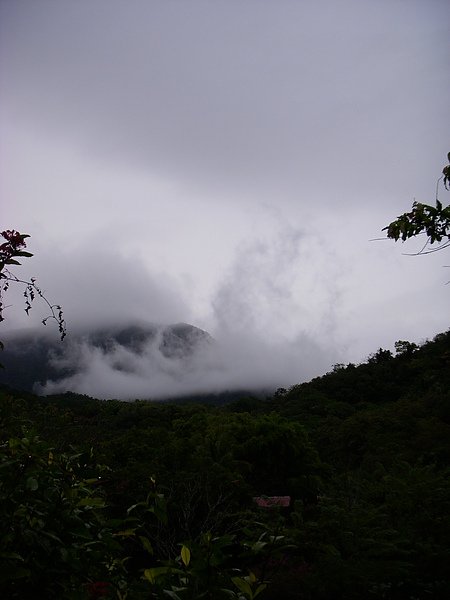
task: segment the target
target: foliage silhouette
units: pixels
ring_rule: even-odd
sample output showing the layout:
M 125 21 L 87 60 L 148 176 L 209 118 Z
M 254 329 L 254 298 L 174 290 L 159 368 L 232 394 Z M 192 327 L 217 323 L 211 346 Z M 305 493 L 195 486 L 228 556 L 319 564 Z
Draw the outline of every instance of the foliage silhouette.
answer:
M 435 206 L 414 202 L 411 211 L 404 213 L 382 230 L 387 232 L 387 237 L 396 241 L 400 240 L 405 241 L 408 239 L 424 233 L 427 237 L 425 244 L 417 254 L 427 254 L 450 247 L 450 205 L 443 206 L 438 197 L 438 188 L 440 180 L 443 180 L 444 186 L 447 191 L 450 180 L 450 152 L 448 158 L 449 164 L 444 167 L 443 174 L 439 179 L 437 183 L 436 198 L 436 202 Z M 436 248 L 428 248 L 436 243 L 439 244 Z
M 22 264 L 16 259 L 21 258 L 29 258 L 34 255 L 25 250 L 27 242 L 25 240 L 30 237 L 28 234 L 22 234 L 14 230 L 4 230 L 0 234 L 6 241 L 0 245 L 0 322 L 4 321 L 4 296 L 11 284 L 19 284 L 24 285 L 25 311 L 28 315 L 31 309 L 36 296 L 40 298 L 48 307 L 50 314 L 41 321 L 45 326 L 49 320 L 54 320 L 58 327 L 61 339 L 62 341 L 66 335 L 66 324 L 63 316 L 63 312 L 60 305 L 50 303 L 36 283 L 36 279 L 22 280 L 13 273 L 10 268 L 12 266 L 19 266 Z

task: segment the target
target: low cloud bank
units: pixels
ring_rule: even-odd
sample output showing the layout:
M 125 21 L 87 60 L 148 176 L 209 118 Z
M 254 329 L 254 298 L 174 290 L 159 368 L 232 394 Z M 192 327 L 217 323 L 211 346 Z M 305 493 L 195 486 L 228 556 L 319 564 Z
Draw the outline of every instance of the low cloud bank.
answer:
M 200 393 L 217 393 L 222 391 L 242 389 L 255 390 L 272 390 L 281 386 L 285 387 L 316 375 L 325 368 L 326 359 L 323 349 L 303 335 L 291 343 L 275 344 L 253 337 L 230 335 L 221 340 L 212 340 L 207 337 L 196 345 L 191 352 L 168 355 L 161 349 L 161 333 L 153 339 L 149 340 L 138 350 L 116 343 L 106 348 L 96 346 L 87 339 L 73 341 L 62 356 L 53 356 L 51 366 L 59 370 L 70 369 L 76 372 L 60 380 L 51 380 L 35 388 L 36 392 L 45 395 L 71 391 L 101 398 L 116 398 L 127 400 L 138 398 L 167 398 Z
M 124 345 L 117 340 L 105 347 L 95 346 L 87 336 L 73 339 L 63 357 L 53 357 L 52 366 L 61 369 L 74 367 L 72 374 L 58 381 L 48 381 L 36 390 L 43 394 L 61 393 L 68 390 L 102 398 L 161 398 L 244 389 L 253 390 L 269 390 L 289 386 L 325 372 L 335 360 L 332 331 L 335 320 L 333 309 L 336 305 L 337 289 L 331 284 L 335 279 L 325 252 L 319 269 L 311 267 L 308 256 L 316 252 L 316 241 L 294 229 L 284 229 L 281 234 L 266 240 L 251 240 L 240 248 L 233 263 L 225 274 L 212 299 L 211 337 L 205 333 L 181 352 L 174 352 L 161 341 L 165 326 L 159 326 L 158 335 L 149 338 L 138 349 Z
M 167 274 L 149 269 L 142 257 L 132 259 L 116 250 L 97 250 L 91 258 L 89 247 L 77 248 L 77 252 L 38 253 L 37 270 L 42 266 L 42 280 L 59 283 L 53 287 L 63 291 L 59 300 L 64 308 L 69 334 L 62 346 L 56 346 L 50 357 L 50 367 L 47 379 L 34 386 L 39 394 L 53 394 L 70 391 L 101 398 L 166 398 L 186 395 L 237 390 L 268 390 L 289 386 L 325 372 L 336 361 L 334 333 L 339 292 L 336 282 L 340 277 L 336 267 L 320 240 L 293 227 L 283 226 L 265 239 L 251 238 L 237 247 L 235 259 L 221 275 L 219 283 L 210 296 L 210 314 L 201 319 L 200 326 L 212 335 L 202 334 L 192 343 L 181 340 L 164 341 L 164 331 L 179 321 L 195 323 L 193 301 L 177 281 Z M 123 342 L 114 334 L 132 324 L 146 328 L 150 320 L 157 332 L 140 341 L 138 347 Z M 107 344 L 95 343 L 95 334 L 101 330 L 110 336 Z M 34 314 L 42 307 L 36 306 Z

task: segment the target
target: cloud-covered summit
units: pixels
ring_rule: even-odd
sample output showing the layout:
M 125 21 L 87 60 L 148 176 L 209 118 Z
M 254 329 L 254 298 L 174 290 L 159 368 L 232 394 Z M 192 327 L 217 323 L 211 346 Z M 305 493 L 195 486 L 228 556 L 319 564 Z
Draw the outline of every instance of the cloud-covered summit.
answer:
M 121 327 L 102 328 L 68 336 L 62 343 L 38 331 L 10 334 L 5 341 L 6 347 L 3 357 L 5 369 L 1 375 L 1 382 L 22 389 L 27 389 L 45 395 L 70 391 L 101 398 L 137 399 L 160 399 L 198 394 L 209 394 L 246 389 L 250 391 L 268 391 L 291 384 L 318 373 L 324 366 L 324 350 L 304 335 L 290 342 L 278 343 L 268 338 L 247 335 L 243 332 L 229 332 L 220 339 L 213 339 L 207 332 L 186 323 L 165 326 L 139 323 Z
M 205 351 L 207 346 L 213 343 L 212 338 L 202 330 L 184 323 L 166 326 L 141 323 L 125 326 L 103 327 L 70 335 L 64 342 L 58 342 L 52 337 L 36 330 L 10 334 L 7 339 L 4 357 L 5 369 L 2 375 L 3 382 L 22 389 L 33 390 L 42 394 L 71 391 L 106 397 L 132 398 L 137 381 L 143 385 L 138 396 L 164 395 L 161 386 L 163 379 L 178 379 L 191 369 L 196 356 Z M 144 386 L 146 381 L 148 386 L 146 392 Z

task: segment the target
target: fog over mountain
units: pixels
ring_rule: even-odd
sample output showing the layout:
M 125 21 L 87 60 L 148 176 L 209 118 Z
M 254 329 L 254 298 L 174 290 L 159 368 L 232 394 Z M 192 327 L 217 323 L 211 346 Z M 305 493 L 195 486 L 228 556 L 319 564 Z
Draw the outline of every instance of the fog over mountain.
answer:
M 183 287 L 166 273 L 149 273 L 141 259 L 122 256 L 114 251 L 96 247 L 95 240 L 74 252 L 39 252 L 21 267 L 22 276 L 30 277 L 39 272 L 38 282 L 58 280 L 57 292 L 43 288 L 49 299 L 62 305 L 67 322 L 68 337 L 61 344 L 56 327 L 50 320 L 45 328 L 38 323 L 47 315 L 45 304 L 36 300 L 28 317 L 23 309 L 23 285 L 12 286 L 9 292 L 2 337 L 5 343 L 3 358 L 6 368 L 8 352 L 24 354 L 30 346 L 34 356 L 48 356 L 50 360 L 42 361 L 32 369 L 32 382 L 29 377 L 29 366 L 18 367 L 13 384 L 20 388 L 24 377 L 28 387 L 44 395 L 68 390 L 103 398 L 159 398 L 246 389 L 259 391 L 292 385 L 329 370 L 333 363 L 343 359 L 335 339 L 339 293 L 336 266 L 325 252 L 319 272 L 308 268 L 307 257 L 317 246 L 311 238 L 292 228 L 286 228 L 278 235 L 244 244 L 231 267 L 223 272 L 212 301 L 212 314 L 208 320 L 195 319 L 189 307 L 190 296 L 196 289 L 189 281 Z M 174 352 L 173 323 L 189 323 L 180 338 L 184 354 Z M 30 339 L 28 332 L 30 324 L 35 327 Z M 0 380 L 8 380 L 8 367 Z
M 297 344 L 277 348 L 262 340 L 257 344 L 231 336 L 223 340 L 215 340 L 205 331 L 184 323 L 166 326 L 140 323 L 121 327 L 116 326 L 104 327 L 71 335 L 62 342 L 37 330 L 8 334 L 2 359 L 5 367 L 0 376 L 0 382 L 43 395 L 72 391 L 100 398 L 117 398 L 126 400 L 138 398 L 157 399 L 195 394 L 214 393 L 244 389 L 251 391 L 268 391 L 285 384 L 296 360 L 301 360 L 303 375 L 314 374 L 318 367 L 322 352 L 306 340 L 298 340 Z
M 359 362 L 380 346 L 393 348 L 395 340 L 408 339 L 418 342 L 425 338 L 410 336 L 408 321 L 392 311 L 387 298 L 382 308 L 370 299 L 372 279 L 380 277 L 380 269 L 359 273 L 360 288 L 357 297 L 349 299 L 344 282 L 354 270 L 347 258 L 348 271 L 318 239 L 303 231 L 287 227 L 263 240 L 250 240 L 241 246 L 231 267 L 224 270 L 211 302 L 212 308 L 209 319 L 197 319 L 189 307 L 190 294 L 195 293 L 195 286 L 188 278 L 183 286 L 168 274 L 149 272 L 142 260 L 121 255 L 115 251 L 96 247 L 95 239 L 70 254 L 64 247 L 57 252 L 40 251 L 21 267 L 24 278 L 39 274 L 38 283 L 53 281 L 52 289 L 43 288 L 50 300 L 62 304 L 69 334 L 62 344 L 52 321 L 45 328 L 38 324 L 47 314 L 45 305 L 36 300 L 28 317 L 23 309 L 23 287 L 18 285 L 10 289 L 1 338 L 6 345 L 1 359 L 7 368 L 0 379 L 21 388 L 25 379 L 28 388 L 43 394 L 72 391 L 100 398 L 160 398 L 246 389 L 260 391 L 293 385 L 329 371 L 334 363 Z M 14 378 L 9 378 L 7 357 L 10 352 L 23 356 L 29 346 L 32 354 L 47 358 L 32 368 L 18 364 Z M 180 339 L 183 353 L 165 351 L 161 341 L 172 339 L 174 323 L 189 323 Z M 406 286 L 403 301 L 418 313 L 427 293 L 410 294 Z M 434 306 L 445 305 L 447 296 L 443 293 L 434 299 Z M 374 330 L 368 339 L 359 333 L 369 326 Z M 359 301 L 366 304 L 366 312 L 355 311 Z M 373 253 L 387 252 L 387 245 L 380 245 Z M 27 325 L 36 327 L 29 339 Z M 437 311 L 435 331 L 439 331 L 439 315 Z

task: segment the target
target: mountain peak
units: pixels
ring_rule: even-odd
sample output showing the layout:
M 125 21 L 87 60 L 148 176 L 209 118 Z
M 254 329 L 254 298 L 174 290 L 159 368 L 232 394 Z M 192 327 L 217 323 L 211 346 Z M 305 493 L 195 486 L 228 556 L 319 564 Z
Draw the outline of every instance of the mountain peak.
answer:
M 192 325 L 183 322 L 167 325 L 148 323 L 133 323 L 122 325 L 103 326 L 70 334 L 63 343 L 46 335 L 39 336 L 35 330 L 17 332 L 8 334 L 2 361 L 5 367 L 0 375 L 0 382 L 15 388 L 29 391 L 44 390 L 49 381 L 57 385 L 68 379 L 76 386 L 77 378 L 90 365 L 88 363 L 100 355 L 107 363 L 112 372 L 133 373 L 137 375 L 145 370 L 157 373 L 159 369 L 175 371 L 181 368 L 180 363 L 188 363 L 199 352 L 214 341 L 207 332 Z

